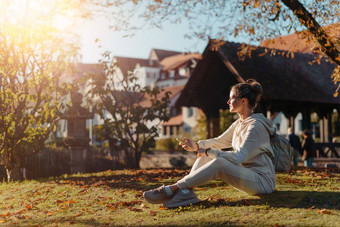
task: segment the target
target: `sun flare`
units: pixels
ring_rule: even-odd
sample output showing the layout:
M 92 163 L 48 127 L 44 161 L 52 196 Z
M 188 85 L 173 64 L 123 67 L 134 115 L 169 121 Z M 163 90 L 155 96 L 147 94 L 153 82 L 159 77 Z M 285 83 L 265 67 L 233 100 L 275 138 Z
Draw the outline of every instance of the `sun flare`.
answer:
M 76 10 L 71 3 L 73 1 L 57 0 L 0 0 L 1 23 L 5 24 L 16 25 L 25 25 L 44 24 L 55 28 L 60 31 L 70 30 L 74 26 L 75 22 L 74 15 L 75 15 L 74 11 Z

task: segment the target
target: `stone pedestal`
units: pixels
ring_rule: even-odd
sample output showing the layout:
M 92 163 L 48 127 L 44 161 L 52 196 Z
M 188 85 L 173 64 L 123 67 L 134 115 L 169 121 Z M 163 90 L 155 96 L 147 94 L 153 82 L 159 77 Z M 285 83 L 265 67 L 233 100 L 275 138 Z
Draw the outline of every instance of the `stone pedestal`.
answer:
M 65 139 L 64 142 L 68 147 L 70 151 L 70 170 L 71 174 L 78 173 L 82 173 L 86 171 L 86 158 L 89 147 L 89 141 L 90 141 L 88 133 L 86 131 L 86 119 L 92 119 L 94 115 L 81 106 L 82 99 L 82 95 L 77 92 L 72 92 L 71 95 L 72 106 L 63 117 L 63 118 L 67 120 L 67 125 L 68 135 Z

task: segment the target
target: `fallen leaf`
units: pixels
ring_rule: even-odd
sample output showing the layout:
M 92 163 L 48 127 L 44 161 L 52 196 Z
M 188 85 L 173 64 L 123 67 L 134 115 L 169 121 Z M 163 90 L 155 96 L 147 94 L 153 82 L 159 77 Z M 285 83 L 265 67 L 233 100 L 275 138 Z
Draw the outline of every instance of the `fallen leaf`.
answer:
M 317 211 L 321 214 L 330 214 L 331 212 L 325 209 L 322 209 Z
M 7 213 L 0 215 L 0 217 L 6 217 L 11 215 L 11 213 L 7 212 L 9 213 Z
M 314 206 L 309 207 L 311 208 L 307 208 L 310 209 L 315 209 L 317 207 Z
M 155 216 L 156 214 L 156 212 L 152 211 L 150 211 L 151 216 Z
M 19 210 L 17 213 L 16 211 L 16 214 L 20 214 L 26 211 L 26 209 L 21 209 L 23 210 Z
M 79 213 L 74 216 L 74 217 L 78 217 L 82 215 L 84 213 Z

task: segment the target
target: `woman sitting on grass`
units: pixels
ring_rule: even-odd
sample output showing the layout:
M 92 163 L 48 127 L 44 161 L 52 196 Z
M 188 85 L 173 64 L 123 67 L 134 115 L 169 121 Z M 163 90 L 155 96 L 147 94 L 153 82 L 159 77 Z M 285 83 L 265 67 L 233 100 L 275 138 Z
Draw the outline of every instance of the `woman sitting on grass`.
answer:
M 188 205 L 196 203 L 200 201 L 193 191 L 194 187 L 204 184 L 213 179 L 219 178 L 239 190 L 253 195 L 260 194 L 268 194 L 273 192 L 275 188 L 275 171 L 273 163 L 267 152 L 273 152 L 270 143 L 270 137 L 274 132 L 274 128 L 271 121 L 265 117 L 262 113 L 254 113 L 254 110 L 258 103 L 262 95 L 262 88 L 260 84 L 254 80 L 248 80 L 247 82 L 234 85 L 231 90 L 228 104 L 231 112 L 235 112 L 239 115 L 239 119 L 234 122 L 223 134 L 216 138 L 194 142 L 188 138 L 184 138 L 185 141 L 179 143 L 186 151 L 196 151 L 198 157 L 193 166 L 190 173 L 176 183 L 168 186 L 162 186 L 158 188 L 144 192 L 143 196 L 149 203 L 164 203 L 164 206 L 170 208 Z M 222 149 L 232 147 L 232 151 L 222 151 Z

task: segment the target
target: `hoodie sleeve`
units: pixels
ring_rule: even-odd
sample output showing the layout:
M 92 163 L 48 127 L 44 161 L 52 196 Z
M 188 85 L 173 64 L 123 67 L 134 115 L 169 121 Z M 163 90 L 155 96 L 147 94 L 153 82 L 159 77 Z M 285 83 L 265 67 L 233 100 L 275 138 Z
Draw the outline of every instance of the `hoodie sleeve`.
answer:
M 208 149 L 208 148 L 215 149 L 222 149 L 232 147 L 232 143 L 233 133 L 239 121 L 240 120 L 237 120 L 222 134 L 219 136 L 218 137 L 206 140 L 201 140 L 197 142 L 199 147 L 199 148 Z
M 261 144 L 265 142 L 263 137 L 260 132 L 259 127 L 264 127 L 260 124 L 255 127 L 256 121 L 248 126 L 246 131 L 242 137 L 243 137 L 243 141 L 239 147 L 239 148 L 232 151 L 226 151 L 217 150 L 213 149 L 208 152 L 209 156 L 222 157 L 227 159 L 233 163 L 238 165 L 247 161 L 259 154 L 263 152 L 260 148 Z

